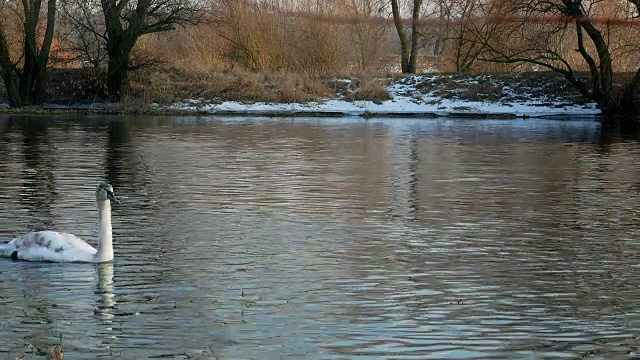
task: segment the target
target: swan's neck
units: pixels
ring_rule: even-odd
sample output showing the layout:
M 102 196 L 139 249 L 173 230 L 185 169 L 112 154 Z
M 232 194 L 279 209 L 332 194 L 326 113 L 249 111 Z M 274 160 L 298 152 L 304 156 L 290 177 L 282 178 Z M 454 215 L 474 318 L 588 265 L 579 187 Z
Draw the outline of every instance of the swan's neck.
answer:
M 99 227 L 98 244 L 98 250 L 95 256 L 98 262 L 104 262 L 113 260 L 114 255 L 112 243 L 111 207 L 109 199 L 104 201 L 98 201 L 98 223 Z

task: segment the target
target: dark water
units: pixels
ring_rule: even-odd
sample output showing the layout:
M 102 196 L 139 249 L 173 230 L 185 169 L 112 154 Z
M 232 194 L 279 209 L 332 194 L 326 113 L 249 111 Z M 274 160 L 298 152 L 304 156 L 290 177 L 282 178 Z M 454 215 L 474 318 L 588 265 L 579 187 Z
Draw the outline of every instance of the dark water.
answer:
M 67 359 L 123 358 L 276 359 L 452 359 L 628 358 L 640 348 L 640 209 L 640 147 L 635 137 L 609 133 L 592 121 L 363 120 L 66 117 L 0 117 L 0 241 L 31 230 L 52 229 L 73 232 L 94 244 L 97 235 L 94 190 L 99 181 L 109 180 L 123 201 L 113 212 L 116 260 L 113 265 L 41 264 L 0 260 L 0 359 L 13 359 L 23 351 L 29 357 L 53 344 L 61 344 Z

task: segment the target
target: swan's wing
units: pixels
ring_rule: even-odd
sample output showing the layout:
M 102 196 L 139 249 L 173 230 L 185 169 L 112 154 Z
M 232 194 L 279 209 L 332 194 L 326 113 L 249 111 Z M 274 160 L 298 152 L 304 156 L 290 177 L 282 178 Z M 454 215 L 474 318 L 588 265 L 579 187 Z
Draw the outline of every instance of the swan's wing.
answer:
M 10 257 L 13 252 L 15 251 L 15 247 L 13 244 L 9 243 L 2 243 L 4 244 L 0 244 L 0 257 Z
M 23 260 L 38 261 L 72 262 L 79 261 L 91 261 L 97 250 L 84 241 L 72 234 L 49 231 L 31 232 L 30 233 L 12 240 L 8 245 L 13 246 L 13 251 L 9 256 Z

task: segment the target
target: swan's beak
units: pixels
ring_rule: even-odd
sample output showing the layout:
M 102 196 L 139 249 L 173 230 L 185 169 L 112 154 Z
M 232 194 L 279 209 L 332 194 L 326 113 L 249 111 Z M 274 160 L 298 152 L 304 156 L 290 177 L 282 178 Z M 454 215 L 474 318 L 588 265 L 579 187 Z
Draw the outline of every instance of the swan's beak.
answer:
M 108 193 L 107 191 L 107 198 L 112 202 L 119 204 L 121 202 L 118 197 L 116 197 L 114 193 L 109 191 Z

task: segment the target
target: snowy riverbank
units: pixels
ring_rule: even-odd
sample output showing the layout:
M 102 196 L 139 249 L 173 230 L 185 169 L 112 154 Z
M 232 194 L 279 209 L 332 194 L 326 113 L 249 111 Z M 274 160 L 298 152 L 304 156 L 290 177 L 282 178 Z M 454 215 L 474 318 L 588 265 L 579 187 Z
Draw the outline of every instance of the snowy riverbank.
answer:
M 357 79 L 335 79 L 336 87 L 341 89 L 332 96 L 310 102 L 264 102 L 233 98 L 201 98 L 173 101 L 162 104 L 155 103 L 147 104 L 137 102 L 118 104 L 95 103 L 74 105 L 48 104 L 36 109 L 6 109 L 10 112 L 49 111 L 80 111 L 105 113 L 230 115 L 237 116 L 314 116 L 407 117 L 481 117 L 504 118 L 529 117 L 592 117 L 602 113 L 594 104 L 585 100 L 577 91 L 562 78 L 552 73 L 529 73 L 455 74 L 428 74 L 388 79 L 378 79 L 380 91 L 384 92 L 383 85 L 390 99 L 352 100 Z
M 533 84 L 515 81 L 507 82 L 488 75 L 473 76 L 467 75 L 418 75 L 401 79 L 386 86 L 392 99 L 380 102 L 366 101 L 349 101 L 342 99 L 328 99 L 324 101 L 305 103 L 244 103 L 233 101 L 213 103 L 195 99 L 172 104 L 168 106 L 152 105 L 153 109 L 192 113 L 230 115 L 275 115 L 354 116 L 429 117 L 452 116 L 478 117 L 529 117 L 552 116 L 591 116 L 600 114 L 594 103 L 581 101 L 573 94 L 569 96 L 564 92 L 557 93 L 545 88 L 550 84 Z

